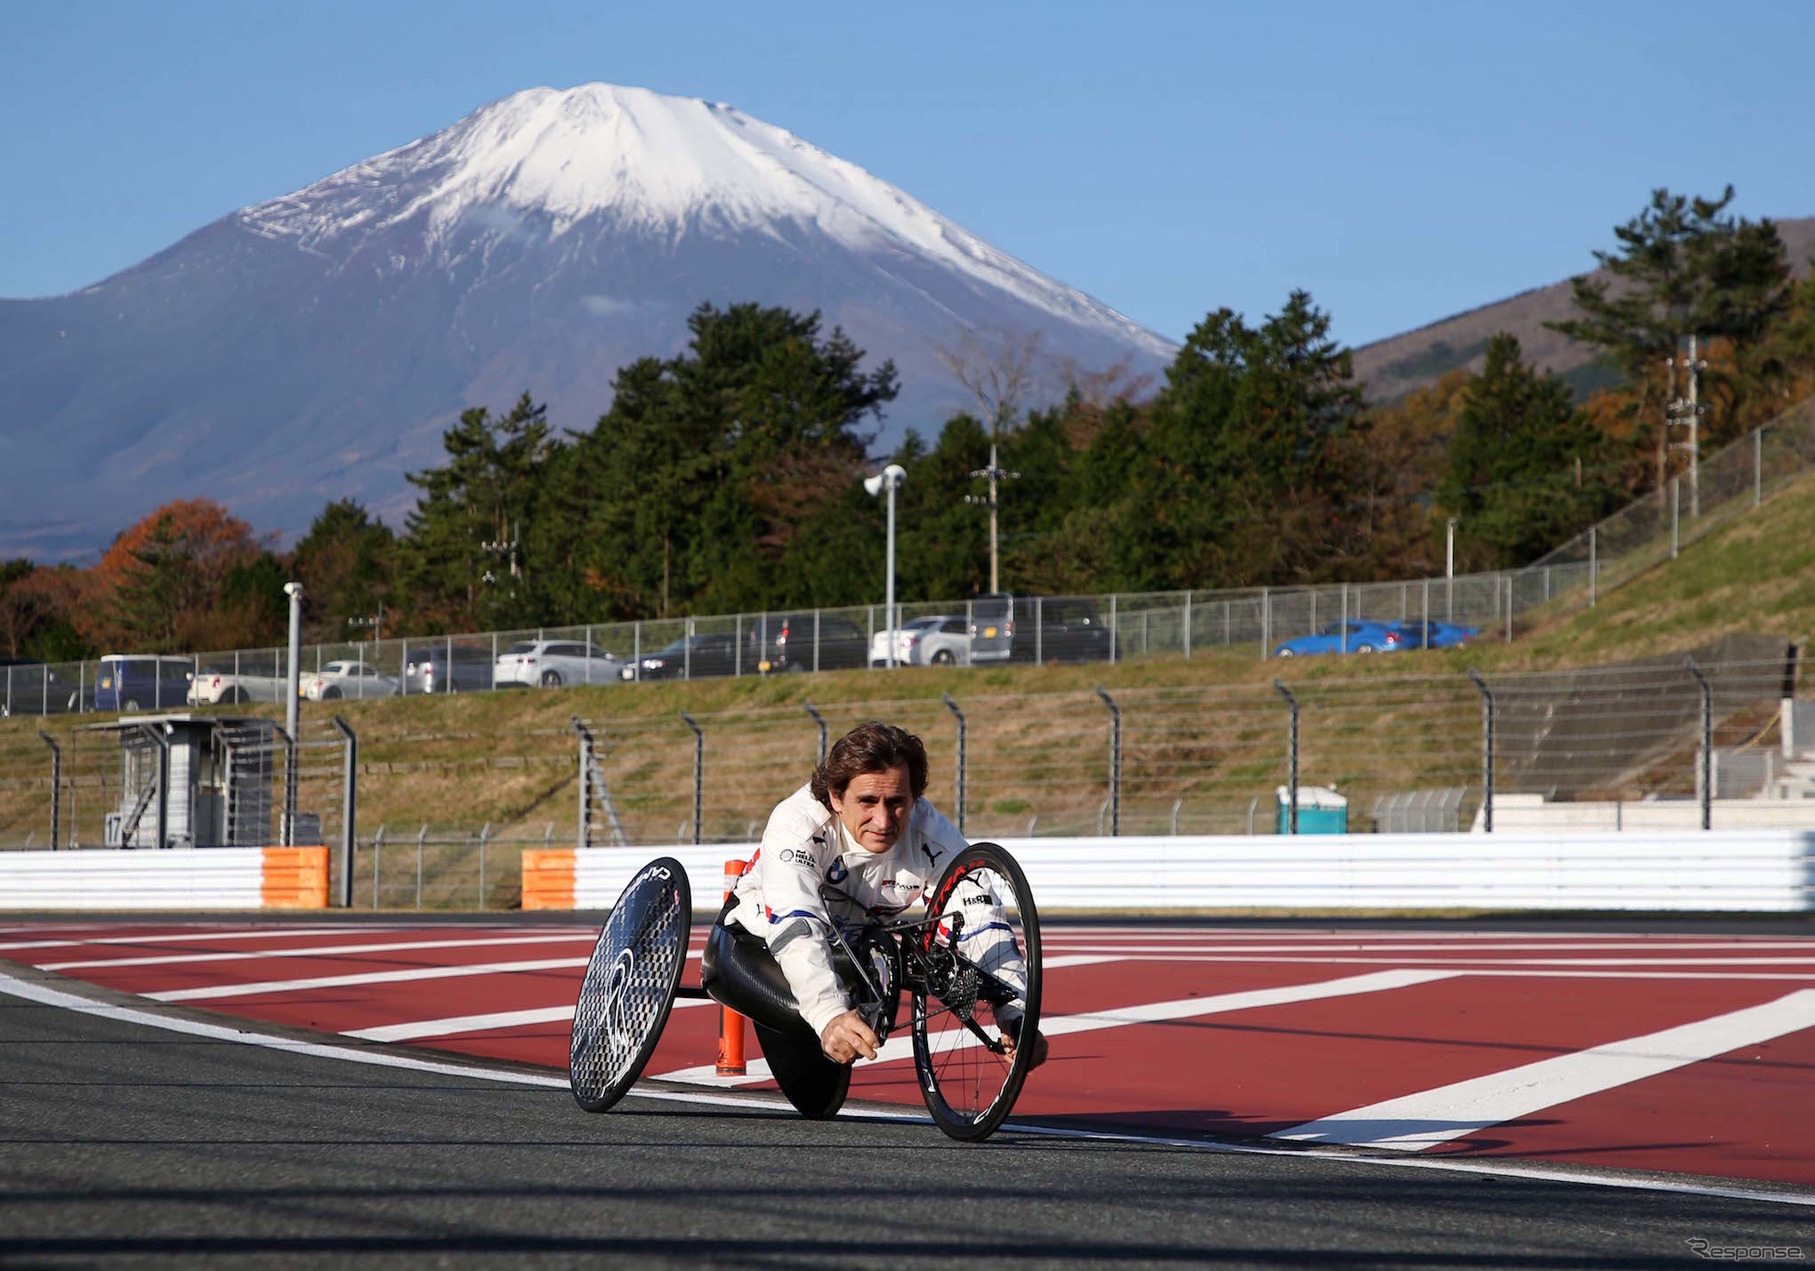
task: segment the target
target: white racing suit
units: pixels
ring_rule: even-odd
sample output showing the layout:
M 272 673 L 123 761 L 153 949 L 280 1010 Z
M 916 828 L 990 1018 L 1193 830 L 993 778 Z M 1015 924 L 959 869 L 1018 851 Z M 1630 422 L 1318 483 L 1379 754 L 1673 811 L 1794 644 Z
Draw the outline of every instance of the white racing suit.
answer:
M 737 886 L 725 920 L 761 937 L 783 972 L 802 1017 L 816 1036 L 853 1004 L 834 970 L 830 928 L 836 922 L 841 933 L 855 933 L 867 919 L 887 920 L 905 911 L 935 885 L 944 871 L 969 843 L 925 797 L 917 800 L 902 834 L 892 849 L 877 855 L 855 842 L 836 815 L 803 786 L 774 808 L 758 852 Z M 963 912 L 959 951 L 1016 988 L 1025 984 L 1022 957 L 997 895 L 967 877 L 946 901 L 945 913 Z M 1016 1012 L 1007 1007 L 997 1014 L 1011 1022 Z

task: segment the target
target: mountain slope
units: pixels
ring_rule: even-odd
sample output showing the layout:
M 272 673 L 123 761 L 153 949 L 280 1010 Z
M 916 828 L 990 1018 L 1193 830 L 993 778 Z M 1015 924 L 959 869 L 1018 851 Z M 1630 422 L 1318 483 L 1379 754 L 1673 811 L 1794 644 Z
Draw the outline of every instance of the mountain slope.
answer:
M 1355 353 L 1356 375 L 1367 382 L 1370 400 L 1391 402 L 1461 366 L 1477 372 L 1484 363 L 1485 346 L 1493 335 L 1507 331 L 1519 338 L 1525 358 L 1570 380 L 1582 394 L 1615 381 L 1612 373 L 1594 363 L 1592 351 L 1545 327 L 1544 323 L 1574 318 L 1571 283 L 1567 280 L 1520 294 L 1357 349 Z M 1806 276 L 1811 255 L 1815 253 L 1815 217 L 1775 221 L 1797 275 Z
M 1104 305 L 1029 268 L 867 172 L 726 106 L 597 84 L 564 91 L 533 89 L 485 106 L 451 128 L 351 167 L 297 192 L 222 218 L 137 266 L 71 296 L 0 303 L 0 465 L 30 475 L 0 507 L 0 555 L 66 556 L 92 550 L 136 516 L 177 494 L 216 497 L 261 528 L 297 534 L 326 500 L 351 494 L 394 519 L 411 502 L 403 473 L 438 461 L 440 432 L 466 405 L 505 405 L 527 387 L 565 428 L 587 428 L 608 405 L 613 372 L 634 357 L 678 351 L 694 307 L 750 300 L 820 312 L 878 361 L 893 357 L 904 381 L 882 441 L 914 426 L 930 432 L 965 401 L 937 353 L 966 329 L 1041 333 L 1052 388 L 1064 360 L 1091 370 L 1125 359 L 1137 374 L 1160 370 L 1173 346 Z

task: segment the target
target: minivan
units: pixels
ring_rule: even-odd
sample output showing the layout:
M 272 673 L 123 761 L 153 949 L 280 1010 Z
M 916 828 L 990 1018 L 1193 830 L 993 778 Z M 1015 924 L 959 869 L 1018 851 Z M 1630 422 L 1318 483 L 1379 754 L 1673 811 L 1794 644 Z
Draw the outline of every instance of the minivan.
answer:
M 146 709 L 181 709 L 187 705 L 187 696 L 194 669 L 193 660 L 184 657 L 110 654 L 100 658 L 96 673 L 94 709 L 98 711 L 136 711 Z

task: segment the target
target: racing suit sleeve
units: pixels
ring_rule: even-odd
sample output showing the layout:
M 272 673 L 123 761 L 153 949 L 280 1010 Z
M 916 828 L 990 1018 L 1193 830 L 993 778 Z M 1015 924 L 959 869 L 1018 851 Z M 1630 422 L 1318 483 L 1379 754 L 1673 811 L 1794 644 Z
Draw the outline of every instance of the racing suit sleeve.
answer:
M 792 817 L 774 816 L 766 829 L 762 845 L 764 905 L 770 922 L 766 944 L 783 971 L 803 1019 L 818 1037 L 831 1021 L 851 1007 L 833 968 L 829 941 L 830 917 L 818 887 L 835 850 L 829 832 Z

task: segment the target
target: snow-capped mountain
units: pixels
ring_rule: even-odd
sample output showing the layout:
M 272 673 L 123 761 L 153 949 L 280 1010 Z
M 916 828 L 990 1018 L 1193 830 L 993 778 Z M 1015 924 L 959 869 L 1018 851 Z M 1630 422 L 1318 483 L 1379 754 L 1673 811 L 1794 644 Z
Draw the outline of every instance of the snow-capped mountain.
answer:
M 875 363 L 893 357 L 904 381 L 881 441 L 914 426 L 930 434 L 965 398 L 937 354 L 965 331 L 1039 333 L 1051 362 L 1095 370 L 1125 359 L 1137 374 L 1158 371 L 1173 346 L 1096 300 L 1041 274 L 863 170 L 725 105 L 593 83 L 565 91 L 530 89 L 484 107 L 452 127 L 209 225 L 139 265 L 69 297 L 0 302 L 0 470 L 8 473 L 0 514 L 0 554 L 52 558 L 97 547 L 136 516 L 172 496 L 213 496 L 261 528 L 298 534 L 326 500 L 351 494 L 393 518 L 411 501 L 403 473 L 438 461 L 440 431 L 466 405 L 506 406 L 526 388 L 564 428 L 586 428 L 608 407 L 615 368 L 642 354 L 670 355 L 684 344 L 686 316 L 699 304 L 751 301 L 822 311 L 825 327 L 842 326 Z

